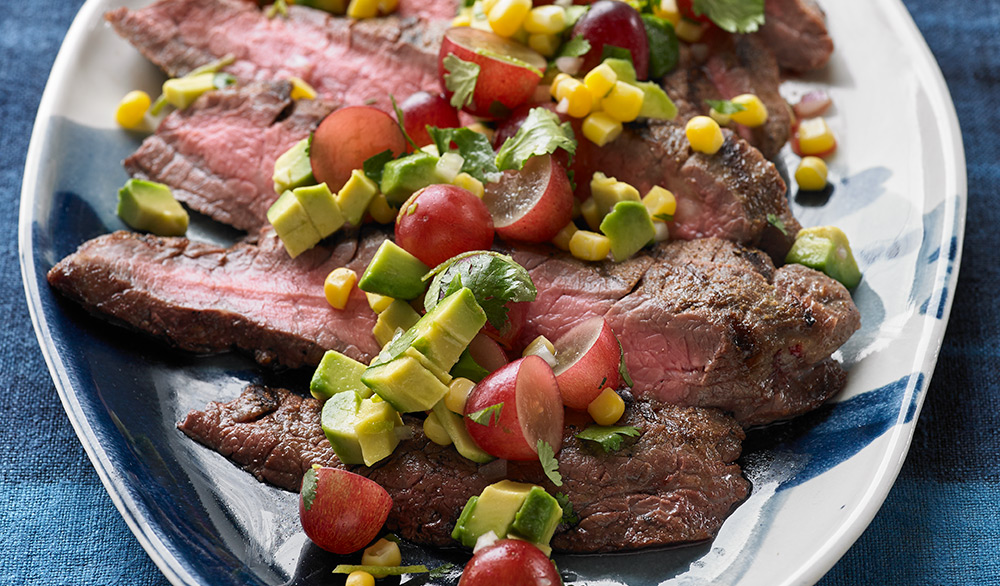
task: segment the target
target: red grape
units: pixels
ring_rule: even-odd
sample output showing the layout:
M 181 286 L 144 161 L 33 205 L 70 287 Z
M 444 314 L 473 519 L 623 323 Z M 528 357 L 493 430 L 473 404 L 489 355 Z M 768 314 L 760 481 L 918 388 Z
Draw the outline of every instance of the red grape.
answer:
M 499 585 L 518 586 L 560 586 L 561 579 L 554 565 L 538 547 L 525 541 L 510 539 L 502 539 L 476 553 L 465 566 L 458 586 L 495 586 Z
M 624 2 L 613 0 L 600 0 L 592 4 L 588 12 L 578 20 L 573 29 L 573 36 L 581 35 L 591 43 L 591 49 L 584 56 L 582 71 L 586 72 L 600 64 L 605 45 L 623 48 L 630 52 L 638 80 L 645 80 L 648 76 L 649 50 L 648 40 L 640 14 L 632 7 Z
M 404 117 L 403 125 L 407 133 L 418 146 L 424 146 L 433 142 L 426 129 L 427 126 L 442 128 L 455 128 L 460 126 L 457 110 L 453 107 L 443 95 L 420 91 L 411 95 L 399 105 Z
M 458 254 L 473 250 L 488 250 L 492 245 L 494 234 L 493 221 L 484 203 L 469 191 L 453 185 L 435 184 L 418 191 L 403 205 L 397 218 L 395 229 L 396 243 L 431 268 Z
M 371 106 L 350 106 L 336 109 L 321 122 L 314 134 L 310 152 L 310 163 L 316 180 L 326 184 L 335 193 L 346 183 L 354 169 L 361 169 L 365 160 L 386 150 L 391 150 L 395 156 L 405 151 L 407 145 L 396 121 L 386 113 Z

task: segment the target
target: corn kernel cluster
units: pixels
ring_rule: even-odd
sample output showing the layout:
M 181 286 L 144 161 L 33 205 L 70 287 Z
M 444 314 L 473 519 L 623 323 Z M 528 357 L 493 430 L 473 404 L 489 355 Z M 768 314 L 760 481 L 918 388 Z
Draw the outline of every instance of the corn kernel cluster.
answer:
M 604 146 L 622 134 L 624 123 L 636 120 L 642 109 L 645 95 L 642 89 L 619 79 L 615 71 L 608 64 L 602 63 L 588 72 L 581 80 L 563 73 L 558 74 L 553 80 L 551 87 L 551 95 L 558 102 L 557 111 L 567 114 L 575 118 L 583 118 L 582 132 L 587 139 L 600 146 Z
M 819 116 L 798 121 L 794 128 L 792 145 L 795 153 L 802 157 L 794 175 L 796 182 L 801 190 L 808 191 L 819 191 L 825 189 L 828 183 L 829 170 L 824 159 L 830 156 L 836 151 L 837 145 L 836 137 L 824 118 Z

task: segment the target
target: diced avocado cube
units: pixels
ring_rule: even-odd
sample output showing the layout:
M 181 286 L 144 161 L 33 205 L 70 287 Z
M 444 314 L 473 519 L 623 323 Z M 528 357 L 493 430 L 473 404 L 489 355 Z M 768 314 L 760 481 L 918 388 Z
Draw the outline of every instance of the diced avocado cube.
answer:
M 477 302 L 474 293 L 469 289 L 465 287 L 452 293 L 440 301 L 426 314 L 445 331 L 467 346 L 478 333 L 486 323 L 486 314 Z M 446 365 L 448 370 L 455 364 Z
M 178 78 L 172 78 L 165 81 L 162 87 L 162 92 L 166 101 L 177 109 L 185 109 L 199 97 L 206 92 L 216 89 L 214 72 L 209 72 Z
M 615 178 L 607 176 L 600 172 L 595 172 L 591 180 L 591 192 L 600 217 L 606 216 L 619 201 L 642 201 L 637 189 L 629 184 L 619 181 Z
M 130 227 L 162 236 L 181 236 L 185 234 L 189 219 L 187 213 L 178 201 L 174 198 L 170 188 L 163 184 L 137 179 L 129 179 L 118 192 L 117 214 Z
M 456 522 L 455 526 L 451 535 L 453 539 L 465 544 L 466 526 L 474 513 L 480 496 L 476 495 L 469 498 Z M 475 539 L 473 542 L 469 547 L 475 546 Z
M 325 353 L 310 382 L 310 392 L 317 399 L 324 400 L 336 394 L 348 391 L 354 391 L 364 398 L 370 397 L 372 392 L 368 387 L 361 383 L 360 376 L 368 366 L 331 349 Z
M 403 356 L 408 356 L 413 358 L 419 362 L 422 366 L 433 374 L 445 385 L 450 385 L 452 378 L 450 374 L 428 358 L 422 353 L 412 346 L 410 346 L 404 351 Z
M 309 219 L 321 237 L 325 238 L 340 229 L 345 224 L 345 218 L 334 196 L 325 183 L 295 188 L 293 193 L 306 213 Z
M 344 392 L 333 395 L 324 403 L 321 415 L 321 425 L 327 438 L 338 457 L 345 464 L 363 464 L 363 459 L 361 449 L 354 426 L 359 408 L 363 398 L 355 392 Z
M 398 299 L 409 300 L 417 298 L 425 292 L 427 285 L 421 278 L 431 269 L 417 258 L 390 240 L 385 240 L 379 248 L 358 282 L 358 287 L 363 291 L 381 294 Z
M 646 208 L 641 202 L 633 201 L 621 201 L 615 205 L 612 211 L 601 222 L 600 229 L 610 240 L 612 255 L 615 261 L 622 261 L 630 257 L 653 240 L 655 233 L 655 228 Z
M 414 339 L 411 348 L 424 356 L 439 369 L 446 373 L 457 363 L 461 355 L 467 348 L 470 340 L 461 340 L 454 337 L 449 331 L 445 329 L 435 320 L 431 320 L 424 328 L 420 336 Z
M 862 275 L 853 256 L 847 237 L 842 230 L 833 226 L 822 226 L 800 230 L 785 260 L 788 263 L 801 264 L 823 272 L 849 289 L 856 287 L 860 282 Z
M 290 256 L 294 258 L 303 252 L 318 244 L 322 237 L 310 220 L 308 214 L 292 191 L 285 191 L 268 210 L 267 217 L 281 240 Z
M 389 203 L 395 206 L 400 206 L 415 192 L 431 184 L 439 182 L 437 168 L 439 157 L 423 151 L 417 151 L 411 155 L 390 161 L 384 166 L 380 189 Z
M 319 9 L 334 14 L 341 15 L 346 12 L 348 1 L 346 0 L 297 0 L 295 3 L 299 5 Z
M 451 536 L 467 547 L 473 547 L 480 536 L 492 530 L 501 539 L 506 537 L 518 512 L 524 503 L 533 485 L 506 480 L 487 486 L 478 497 L 475 503 L 467 504 L 460 517 Z
M 434 405 L 433 411 L 441 425 L 447 432 L 459 454 L 468 459 L 478 463 L 487 463 L 495 458 L 480 448 L 470 436 L 465 426 L 462 416 L 450 411 L 443 400 Z
M 523 504 L 516 514 L 510 529 L 510 533 L 515 536 L 537 544 L 548 544 L 562 518 L 563 512 L 556 499 L 539 486 L 533 486 L 529 492 Z
M 369 466 L 386 457 L 392 453 L 399 441 L 395 429 L 403 425 L 400 415 L 387 404 L 376 397 L 364 398 L 353 392 L 342 392 L 330 397 L 324 404 L 321 416 L 321 424 L 325 434 L 338 457 L 344 464 L 364 464 Z
M 676 106 L 665 92 L 661 86 L 654 82 L 637 82 L 634 85 L 642 90 L 644 94 L 642 107 L 639 113 L 639 117 L 667 120 L 670 120 L 676 117 L 678 111 Z
M 337 194 L 336 199 L 346 221 L 355 226 L 360 225 L 365 213 L 378 191 L 377 185 L 360 170 L 355 169 L 346 183 Z
M 315 183 L 309 156 L 312 137 L 310 136 L 298 142 L 276 159 L 272 177 L 275 192 L 280 194 L 285 191 Z
M 448 388 L 436 375 L 426 368 L 416 359 L 410 356 L 402 356 L 383 364 L 376 364 L 366 369 L 362 376 L 362 382 L 398 411 L 404 413 L 429 410 L 447 394 Z
M 454 378 L 466 378 L 475 382 L 479 382 L 488 376 L 490 372 L 478 364 L 471 355 L 467 348 L 461 355 L 456 363 L 448 373 Z
M 627 59 L 613 58 L 608 58 L 604 59 L 603 63 L 607 65 L 616 73 L 618 80 L 630 84 L 635 84 L 637 80 L 635 69 L 631 61 Z
M 387 345 L 395 335 L 396 331 L 400 329 L 405 331 L 418 322 L 421 316 L 409 303 L 396 299 L 391 302 L 389 306 L 380 313 L 373 329 L 373 334 L 381 346 Z

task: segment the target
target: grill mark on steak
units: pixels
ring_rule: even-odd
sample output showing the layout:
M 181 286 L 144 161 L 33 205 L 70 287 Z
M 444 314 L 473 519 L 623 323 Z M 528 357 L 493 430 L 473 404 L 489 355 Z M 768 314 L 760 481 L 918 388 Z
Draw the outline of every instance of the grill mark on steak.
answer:
M 48 271 L 49 284 L 91 311 L 166 340 L 181 349 L 205 353 L 238 349 L 250 352 L 260 364 L 294 367 L 317 364 L 326 350 L 334 348 L 359 361 L 368 362 L 380 349 L 371 332 L 375 319 L 362 292 L 354 290 L 344 311 L 333 309 L 323 296 L 323 280 L 332 269 L 345 265 L 360 273 L 370 260 L 383 236 L 373 234 L 357 240 L 346 237 L 330 248 L 318 247 L 291 260 L 273 232 L 263 232 L 258 245 L 239 243 L 228 249 L 180 238 L 164 238 L 128 232 L 115 232 L 89 241 Z
M 374 100 L 379 107 L 391 111 L 389 94 L 404 97 L 420 90 L 438 92 L 437 53 L 444 32 L 449 24 L 448 20 L 423 20 L 410 15 L 358 20 L 334 17 L 321 11 L 297 6 L 290 6 L 287 17 L 269 19 L 255 4 L 237 0 L 161 0 L 150 6 L 136 11 L 122 8 L 108 12 L 105 17 L 119 34 L 131 43 L 148 59 L 172 76 L 183 75 L 198 67 L 228 55 L 234 56 L 236 61 L 224 69 L 243 83 L 277 80 L 299 77 L 316 89 L 321 97 L 344 103 L 359 104 Z
M 168 184 L 177 198 L 191 208 L 220 222 L 254 233 L 267 224 L 266 212 L 278 196 L 274 191 L 272 177 L 275 159 L 312 131 L 318 121 L 335 108 L 331 103 L 314 100 L 291 100 L 289 82 L 273 82 L 206 93 L 187 109 L 174 111 L 166 117 L 153 135 L 146 138 L 138 150 L 124 161 L 125 168 L 132 176 Z
M 633 280 L 626 281 L 580 261 L 524 250 L 515 253 L 515 259 L 531 267 L 529 271 L 539 291 L 539 300 L 528 305 L 522 344 L 541 334 L 553 341 L 578 323 L 590 317 L 604 315 L 620 339 L 636 394 L 676 404 L 718 407 L 733 414 L 746 427 L 788 418 L 815 408 L 842 388 L 846 378 L 840 366 L 828 358 L 860 326 L 860 315 L 847 290 L 832 278 L 797 264 L 776 269 L 765 254 L 718 239 L 675 242 L 655 249 L 650 255 L 623 262 Z
M 548 491 L 566 493 L 581 521 L 572 528 L 562 524 L 551 542 L 556 549 L 575 552 L 593 552 L 632 549 L 708 539 L 714 535 L 732 509 L 746 498 L 750 486 L 735 463 L 744 434 L 734 421 L 715 410 L 631 402 L 623 424 L 640 428 L 641 436 L 627 441 L 622 449 L 609 455 L 575 436 L 587 423 L 569 421 L 559 457 L 564 486 L 556 488 L 548 481 L 537 462 L 507 462 L 507 478 L 543 485 Z M 261 480 L 297 492 L 304 472 L 314 464 L 342 467 L 320 428 L 320 402 L 282 390 L 250 386 L 232 403 L 211 403 L 202 411 L 193 411 L 177 426 L 190 437 L 229 458 Z M 405 417 L 414 435 L 374 468 L 352 466 L 348 468 L 381 484 L 394 498 L 388 528 L 409 540 L 437 546 L 455 545 L 449 535 L 466 500 L 499 478 L 459 455 L 451 446 L 441 447 L 425 439 L 418 418 Z

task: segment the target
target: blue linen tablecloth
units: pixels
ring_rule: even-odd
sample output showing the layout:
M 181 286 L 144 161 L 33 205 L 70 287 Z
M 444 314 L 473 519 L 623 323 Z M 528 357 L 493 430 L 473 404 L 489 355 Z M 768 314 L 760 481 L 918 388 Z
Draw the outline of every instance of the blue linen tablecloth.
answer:
M 1000 473 L 996 470 L 1000 454 L 1000 321 L 996 291 L 1000 281 L 1000 133 L 1000 0 L 904 0 L 940 65 L 958 111 L 968 162 L 969 201 L 964 256 L 947 334 L 908 457 L 884 506 L 861 538 L 820 583 L 824 586 L 879 584 L 886 586 L 1000 584 Z M 17 261 L 17 211 L 25 156 L 35 112 L 56 52 L 82 0 L 6 0 L 0 13 L 0 192 L 5 211 L 0 217 L 6 237 L 0 239 L 0 313 L 6 321 L 0 331 L 0 406 L 0 452 L 3 456 L 0 484 L 0 584 L 165 585 L 167 581 L 137 543 L 100 483 L 64 413 L 31 328 Z M 884 148 L 894 148 L 890 136 Z

